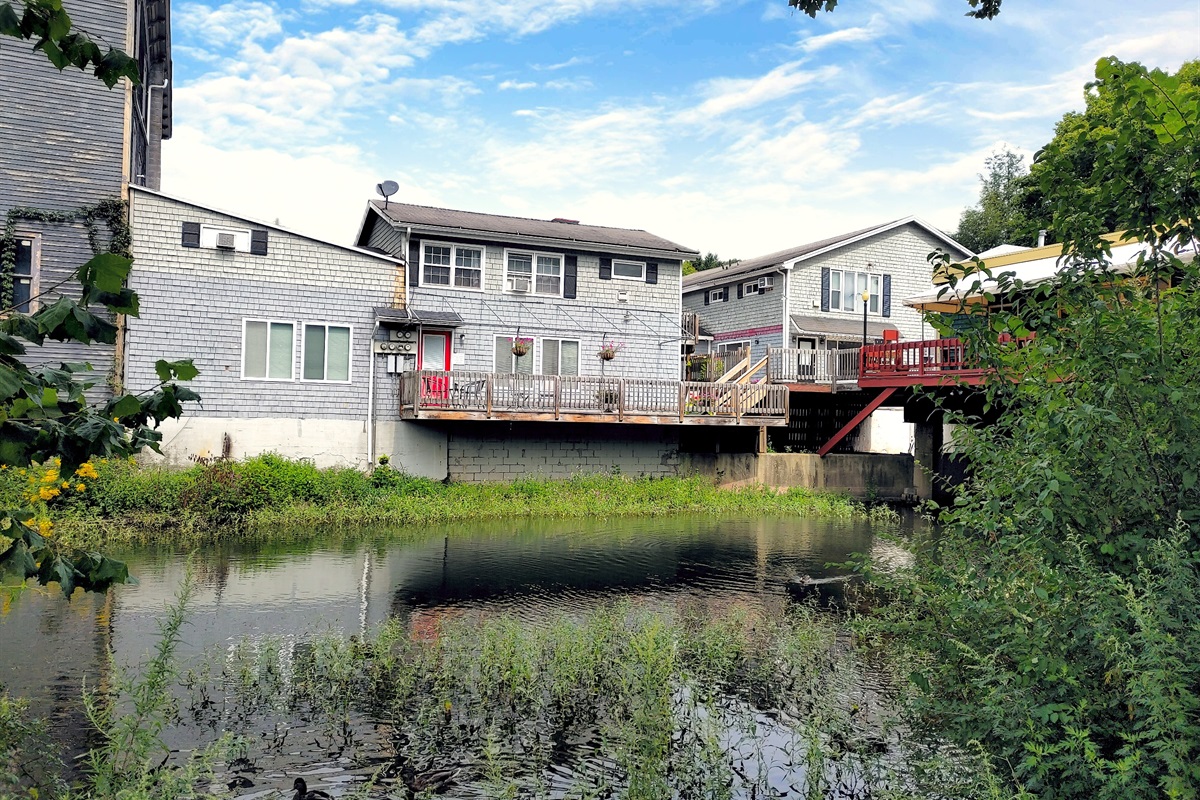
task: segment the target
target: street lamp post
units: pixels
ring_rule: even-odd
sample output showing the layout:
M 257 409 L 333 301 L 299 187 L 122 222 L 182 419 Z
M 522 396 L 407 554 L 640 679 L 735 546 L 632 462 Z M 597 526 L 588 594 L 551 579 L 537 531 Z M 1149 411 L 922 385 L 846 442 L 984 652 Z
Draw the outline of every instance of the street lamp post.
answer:
M 868 290 L 864 290 L 860 296 L 863 303 L 863 332 L 862 345 L 863 347 L 867 346 L 867 338 L 868 334 L 867 329 L 867 319 L 869 298 L 870 296 Z

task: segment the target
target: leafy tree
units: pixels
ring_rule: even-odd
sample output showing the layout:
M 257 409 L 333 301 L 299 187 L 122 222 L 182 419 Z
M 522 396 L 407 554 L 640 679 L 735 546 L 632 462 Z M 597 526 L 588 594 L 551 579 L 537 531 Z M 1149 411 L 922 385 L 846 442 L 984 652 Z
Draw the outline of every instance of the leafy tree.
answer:
M 966 16 L 982 19 L 991 19 L 999 14 L 1002 0 L 967 0 L 970 8 Z M 815 17 L 821 11 L 832 12 L 838 5 L 840 0 L 789 0 L 789 5 L 797 8 L 811 17 Z
M 39 292 L 40 306 L 31 314 L 19 313 L 17 307 L 0 308 L 0 467 L 15 470 L 50 463 L 58 477 L 67 477 L 92 457 L 126 457 L 149 447 L 157 450 L 161 435 L 156 429 L 163 420 L 180 417 L 183 402 L 200 399 L 194 392 L 177 384 L 198 374 L 191 361 L 156 362 L 159 385 L 141 394 L 118 394 L 105 403 L 89 404 L 85 392 L 96 384 L 89 364 L 77 363 L 29 368 L 22 359 L 29 345 L 41 346 L 46 340 L 115 344 L 118 329 L 107 315 L 138 315 L 138 297 L 124 285 L 133 262 L 127 253 L 100 252 L 64 280 Z M 36 510 L 28 503 L 22 508 L 0 509 L 0 576 L 34 577 L 43 584 L 56 581 L 68 598 L 76 587 L 98 592 L 129 579 L 126 565 L 103 554 L 63 548 L 55 540 L 47 523 L 35 524 Z M 68 66 L 92 70 L 110 89 L 122 77 L 137 81 L 136 61 L 117 50 L 102 53 L 86 34 L 72 30 L 70 19 L 57 0 L 25 0 L 23 14 L 18 16 L 9 3 L 0 3 L 0 34 L 31 40 L 60 70 Z M 81 286 L 78 300 L 58 293 L 72 278 Z
M 1006 149 L 991 155 L 985 161 L 987 174 L 980 176 L 980 194 L 978 204 L 963 211 L 954 238 L 974 252 L 981 252 L 1004 243 L 1030 246 L 1036 243 L 1036 233 L 1032 231 L 1022 203 L 1026 189 L 1024 180 L 1028 172 L 1023 164 L 1023 156 Z
M 1067 250 L 1057 281 L 1031 286 L 997 274 L 998 292 L 1017 302 L 987 316 L 988 324 L 963 331 L 976 358 L 995 372 L 985 386 L 987 405 L 1000 412 L 996 423 L 985 426 L 959 415 L 954 447 L 968 459 L 973 477 L 939 518 L 944 527 L 938 541 L 918 555 L 915 569 L 898 580 L 878 579 L 898 596 L 885 627 L 914 649 L 914 730 L 928 729 L 965 746 L 980 742 L 1017 792 L 1044 798 L 1200 797 L 1200 515 L 1200 265 L 1196 261 L 1200 228 L 1200 90 L 1179 77 L 1109 58 L 1097 63 L 1095 89 L 1110 104 L 1109 127 L 1098 135 L 1086 177 L 1061 142 L 1051 143 L 1039 158 L 1038 183 Z M 1100 236 L 1114 226 L 1146 248 L 1127 272 L 1110 263 L 1113 242 Z M 1006 334 L 1037 337 L 1019 347 Z
M 42 51 L 59 70 L 73 66 L 85 71 L 90 67 L 97 78 L 111 88 L 123 77 L 136 84 L 138 80 L 137 62 L 125 53 L 110 46 L 104 51 L 86 32 L 74 30 L 69 16 L 62 6 L 61 0 L 20 0 L 24 10 L 19 14 L 10 2 L 0 2 L 0 35 L 35 41 L 34 49 Z
M 738 263 L 740 259 L 721 260 L 715 253 L 709 252 L 701 258 L 695 261 L 683 261 L 683 274 L 685 275 L 708 270 L 725 266 L 731 266 Z
M 1048 177 L 1067 176 L 1075 192 L 1079 192 L 1081 201 L 1099 191 L 1100 178 L 1096 174 L 1096 161 L 1109 146 L 1114 130 L 1121 129 L 1134 130 L 1139 128 L 1135 120 L 1128 117 L 1130 109 L 1123 104 L 1114 102 L 1115 85 L 1105 80 L 1088 84 L 1085 91 L 1086 106 L 1084 112 L 1067 112 L 1056 125 L 1054 137 L 1037 155 L 1028 178 L 1021 182 L 1021 205 L 1032 229 L 1050 228 L 1054 242 L 1064 238 L 1054 227 L 1054 212 L 1042 187 Z M 1181 86 L 1200 88 L 1200 59 L 1184 63 L 1173 77 L 1157 71 L 1159 75 L 1178 81 Z M 1121 228 L 1115 207 L 1098 210 L 1097 226 L 1110 232 Z

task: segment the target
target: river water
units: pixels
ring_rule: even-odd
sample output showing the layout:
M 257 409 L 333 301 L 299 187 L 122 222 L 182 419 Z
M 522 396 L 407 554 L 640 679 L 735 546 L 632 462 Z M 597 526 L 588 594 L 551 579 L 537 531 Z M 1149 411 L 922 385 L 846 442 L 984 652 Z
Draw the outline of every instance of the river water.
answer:
M 640 605 L 672 607 L 684 602 L 745 603 L 777 611 L 789 602 L 788 583 L 802 576 L 819 579 L 839 574 L 831 564 L 861 551 L 884 563 L 905 560 L 906 551 L 878 536 L 868 522 L 784 518 L 736 519 L 680 517 L 606 520 L 515 520 L 382 533 L 378 535 L 214 546 L 191 556 L 197 585 L 183 640 L 183 656 L 227 648 L 242 637 L 296 636 L 323 631 L 366 634 L 388 618 L 397 618 L 415 632 L 448 617 L 508 613 L 532 625 L 563 614 L 580 616 L 619 597 Z M 77 595 L 68 603 L 53 590 L 32 589 L 7 598 L 0 610 L 0 681 L 12 695 L 29 697 L 69 751 L 83 747 L 86 727 L 79 700 L 82 685 L 103 685 L 110 656 L 117 665 L 135 665 L 144 660 L 154 644 L 158 624 L 187 570 L 188 554 L 169 548 L 150 548 L 122 554 L 140 583 L 117 588 L 104 597 Z

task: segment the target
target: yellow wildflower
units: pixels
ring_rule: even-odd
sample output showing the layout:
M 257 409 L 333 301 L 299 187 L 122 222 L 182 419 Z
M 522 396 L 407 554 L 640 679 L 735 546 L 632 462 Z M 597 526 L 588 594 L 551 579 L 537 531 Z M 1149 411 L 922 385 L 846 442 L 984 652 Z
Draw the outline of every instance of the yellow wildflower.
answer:
M 45 486 L 40 489 L 38 494 L 40 498 L 45 501 L 49 501 L 60 494 L 60 490 L 49 486 Z
M 63 489 L 69 489 L 70 487 L 69 481 L 63 481 L 61 485 Z
M 79 492 L 84 492 L 86 488 L 86 484 L 80 483 L 76 485 L 76 491 Z
M 50 469 L 42 477 L 42 482 L 48 484 L 53 484 L 58 482 L 59 478 L 58 470 Z
M 90 462 L 82 464 L 74 473 L 78 477 L 88 479 L 94 479 L 99 476 L 94 467 Z
M 39 533 L 43 536 L 48 536 L 52 533 L 53 527 L 53 522 L 47 518 L 43 518 L 38 520 L 37 524 Z

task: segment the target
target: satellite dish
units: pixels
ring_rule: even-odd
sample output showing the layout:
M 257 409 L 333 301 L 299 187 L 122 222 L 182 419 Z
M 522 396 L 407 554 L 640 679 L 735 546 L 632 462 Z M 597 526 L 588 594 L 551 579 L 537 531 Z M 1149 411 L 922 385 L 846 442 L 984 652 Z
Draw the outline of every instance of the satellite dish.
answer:
M 377 184 L 377 192 L 385 198 L 385 208 L 387 208 L 389 198 L 399 190 L 399 186 L 397 182 L 390 180 Z

